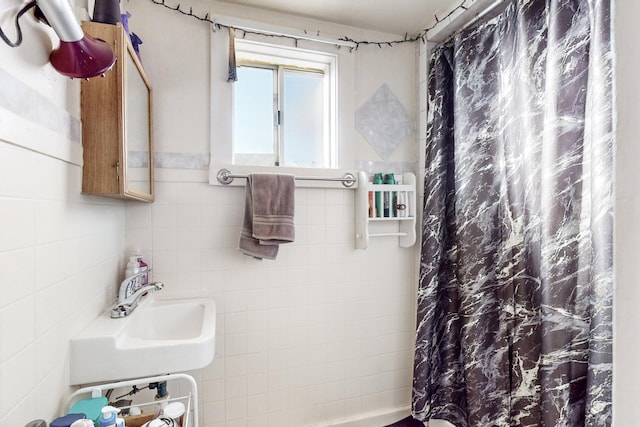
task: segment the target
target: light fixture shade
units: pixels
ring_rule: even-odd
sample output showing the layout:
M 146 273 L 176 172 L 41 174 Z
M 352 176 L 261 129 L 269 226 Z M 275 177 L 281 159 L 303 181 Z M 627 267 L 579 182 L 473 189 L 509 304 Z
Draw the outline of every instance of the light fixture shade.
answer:
M 69 0 L 37 0 L 38 5 L 49 23 L 60 39 L 60 46 L 50 54 L 50 61 L 54 68 L 62 74 L 72 78 L 88 78 L 102 75 L 112 67 L 115 62 L 115 56 L 110 46 L 104 41 L 92 38 L 84 34 L 75 16 Z
M 59 73 L 72 78 L 88 78 L 102 75 L 112 67 L 116 59 L 112 49 L 106 42 L 84 35 L 79 41 L 61 41 L 59 47 L 50 53 L 50 60 L 52 65 Z

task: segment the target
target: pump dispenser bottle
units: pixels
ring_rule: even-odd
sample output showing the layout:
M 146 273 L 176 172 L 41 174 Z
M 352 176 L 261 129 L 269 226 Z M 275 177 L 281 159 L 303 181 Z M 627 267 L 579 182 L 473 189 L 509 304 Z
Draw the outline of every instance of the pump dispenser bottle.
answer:
M 111 406 L 106 406 L 101 409 L 102 414 L 99 421 L 99 427 L 116 427 L 116 415 L 120 410 L 116 408 Z
M 149 271 L 148 265 L 143 259 L 140 249 L 138 249 L 136 253 L 137 253 L 136 258 L 139 265 L 140 272 L 143 273 L 141 277 L 141 285 L 144 285 L 143 286 L 148 284 L 148 269 Z
M 139 268 L 139 264 L 136 256 L 132 256 L 134 257 L 130 257 L 130 258 L 125 271 L 125 278 L 131 277 L 139 273 L 140 269 Z

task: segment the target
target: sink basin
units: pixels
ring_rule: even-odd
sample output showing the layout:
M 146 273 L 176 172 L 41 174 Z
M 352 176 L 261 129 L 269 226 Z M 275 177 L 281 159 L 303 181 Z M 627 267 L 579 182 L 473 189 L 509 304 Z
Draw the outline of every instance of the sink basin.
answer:
M 187 371 L 205 367 L 212 361 L 215 349 L 215 337 L 216 307 L 213 299 L 200 299 L 168 300 L 156 299 L 152 293 L 146 297 L 130 315 L 116 319 L 110 318 L 110 311 L 105 312 L 78 335 L 71 339 L 70 362 L 70 384 L 84 384 L 113 381 Z

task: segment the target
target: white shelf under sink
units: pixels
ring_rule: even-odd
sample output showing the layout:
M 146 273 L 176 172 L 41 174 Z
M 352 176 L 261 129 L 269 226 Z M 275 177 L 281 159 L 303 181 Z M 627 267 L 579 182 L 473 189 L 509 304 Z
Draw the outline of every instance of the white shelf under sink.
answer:
M 198 427 L 199 421 L 197 383 L 192 376 L 182 373 L 177 373 L 115 382 L 96 384 L 78 389 L 68 397 L 65 403 L 65 414 L 79 399 L 94 397 L 98 392 L 100 396 L 106 395 L 107 391 L 112 391 L 115 396 L 119 395 L 135 388 L 142 390 L 151 383 L 166 382 L 169 393 L 166 400 L 159 401 L 143 393 L 131 395 L 133 402 L 127 406 L 119 406 L 121 412 L 135 406 L 142 410 L 142 414 L 155 414 L 158 405 L 162 402 L 182 402 L 185 407 L 185 413 L 181 419 L 182 423 L 181 427 Z M 127 417 L 123 417 L 127 426 Z M 141 397 L 136 399 L 137 395 Z

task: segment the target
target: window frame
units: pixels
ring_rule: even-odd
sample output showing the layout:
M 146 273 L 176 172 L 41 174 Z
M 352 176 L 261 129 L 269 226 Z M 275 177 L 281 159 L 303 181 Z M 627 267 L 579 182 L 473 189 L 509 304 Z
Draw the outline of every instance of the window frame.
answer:
M 282 111 L 283 104 L 284 70 L 299 71 L 306 70 L 323 73 L 324 106 L 323 125 L 325 130 L 323 147 L 325 163 L 316 167 L 308 167 L 309 170 L 322 169 L 338 169 L 337 122 L 337 55 L 323 52 L 275 45 L 250 40 L 236 39 L 235 44 L 237 65 L 246 65 L 258 67 L 276 69 L 275 88 L 278 93 L 277 102 L 278 111 Z M 275 169 L 287 166 L 281 166 L 285 147 L 282 143 L 282 124 L 276 127 L 274 136 L 280 151 L 277 155 L 279 165 L 272 165 Z M 253 166 L 251 165 L 237 165 L 233 163 L 235 155 L 232 142 L 231 147 L 231 165 L 236 166 Z M 232 139 L 234 138 L 232 124 Z
M 215 29 L 210 34 L 209 66 L 210 80 L 208 105 L 209 109 L 209 127 L 206 140 L 206 148 L 202 146 L 203 152 L 209 152 L 209 165 L 205 172 L 210 185 L 244 186 L 244 180 L 236 179 L 229 184 L 223 184 L 217 179 L 220 171 L 226 169 L 241 175 L 253 173 L 280 173 L 319 178 L 335 178 L 348 172 L 352 173 L 355 162 L 355 155 L 359 138 L 355 128 L 353 112 L 356 108 L 354 101 L 356 58 L 352 49 L 340 49 L 333 45 L 304 40 L 297 40 L 297 50 L 308 49 L 314 52 L 326 53 L 335 57 L 334 65 L 335 69 L 332 92 L 335 96 L 336 108 L 334 112 L 336 119 L 332 126 L 332 130 L 335 134 L 335 155 L 337 168 L 309 168 L 264 166 L 266 167 L 232 165 L 232 149 L 231 144 L 232 136 L 233 84 L 229 83 L 229 32 Z M 340 182 L 313 180 L 301 180 L 296 182 L 296 187 L 315 188 L 344 188 Z M 293 40 L 274 37 L 267 40 L 269 44 L 284 46 L 294 50 Z M 184 138 L 200 138 L 203 136 L 194 129 L 188 128 Z M 245 33 L 245 40 L 265 41 L 265 36 Z

